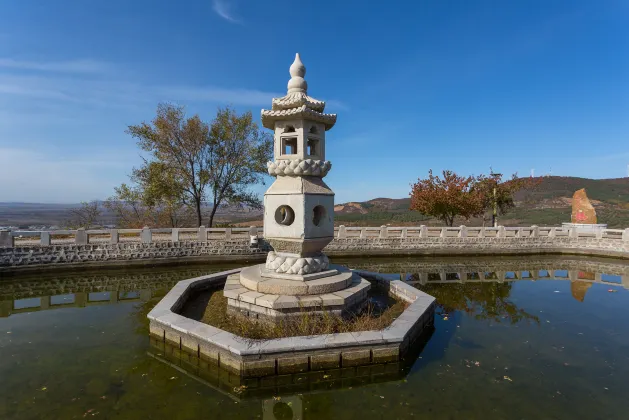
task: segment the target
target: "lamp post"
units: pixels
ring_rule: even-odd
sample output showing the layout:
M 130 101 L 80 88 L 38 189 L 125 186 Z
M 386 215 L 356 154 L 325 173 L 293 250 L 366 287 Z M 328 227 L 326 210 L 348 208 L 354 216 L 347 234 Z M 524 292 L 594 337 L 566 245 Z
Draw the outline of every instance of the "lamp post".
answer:
M 497 227 L 497 191 L 498 180 L 501 178 L 502 174 L 493 172 L 493 169 L 490 168 L 491 173 L 490 174 L 494 181 L 493 190 L 493 204 L 492 225 L 493 227 Z

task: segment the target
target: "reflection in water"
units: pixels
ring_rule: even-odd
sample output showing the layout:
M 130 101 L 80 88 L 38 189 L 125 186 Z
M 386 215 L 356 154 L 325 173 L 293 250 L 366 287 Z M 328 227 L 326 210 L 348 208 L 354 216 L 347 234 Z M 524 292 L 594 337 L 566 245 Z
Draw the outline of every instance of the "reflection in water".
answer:
M 512 324 L 525 320 L 539 323 L 539 318 L 518 307 L 509 299 L 512 288 L 512 283 L 462 283 L 417 285 L 419 289 L 437 298 L 437 306 L 444 315 L 457 311 L 461 311 L 473 316 L 479 320 L 488 320 L 499 322 L 506 320 Z M 414 280 L 416 275 L 410 275 L 410 282 Z
M 16 276 L 0 280 L 0 317 L 7 317 L 13 314 L 72 307 L 82 308 L 95 305 L 114 304 L 132 301 L 146 302 L 155 297 L 161 297 L 179 281 L 222 269 L 218 266 L 210 269 L 196 268 L 197 269 L 166 268 L 157 273 L 153 273 L 154 269 L 136 269 L 128 271 L 114 269 L 106 270 L 55 274 Z
M 592 286 L 591 282 L 576 280 L 571 282 L 571 293 L 574 299 L 580 302 L 583 302 L 588 289 Z
M 190 354 L 176 346 L 154 338 L 149 338 L 150 346 L 147 354 L 163 363 L 175 368 L 192 378 L 218 391 L 229 394 L 234 398 L 239 399 L 281 397 L 289 396 L 297 393 L 302 394 L 352 387 L 356 387 L 379 383 L 404 380 L 419 355 L 429 341 L 434 331 L 428 328 L 416 341 L 403 360 L 393 363 L 360 366 L 263 377 L 259 378 L 243 378 L 229 371 L 219 368 L 215 362 L 207 361 L 199 358 L 197 354 Z
M 140 269 L 9 277 L 0 279 L 0 391 L 0 419 L 56 419 L 79 418 L 143 419 L 148 418 L 276 419 L 413 418 L 507 418 L 515 412 L 522 418 L 626 418 L 624 379 L 629 372 L 629 323 L 629 263 L 605 259 L 562 257 L 512 258 L 411 258 L 334 261 L 354 268 L 399 276 L 435 296 L 449 319 L 436 318 L 434 331 L 406 359 L 396 364 L 274 377 L 246 382 L 169 346 L 148 340 L 147 312 L 179 280 L 235 267 L 221 266 Z

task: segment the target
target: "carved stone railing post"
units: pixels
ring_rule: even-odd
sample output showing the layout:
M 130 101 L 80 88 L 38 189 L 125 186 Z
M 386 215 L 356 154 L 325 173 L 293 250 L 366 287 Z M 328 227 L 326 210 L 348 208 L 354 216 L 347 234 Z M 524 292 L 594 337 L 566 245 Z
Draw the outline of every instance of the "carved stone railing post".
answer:
M 535 238 L 539 237 L 539 227 L 537 225 L 533 225 L 532 227 L 530 236 Z
M 258 235 L 258 228 L 254 226 L 250 226 L 249 231 L 249 244 L 250 248 L 256 248 L 259 246 Z
M 14 238 L 12 235 L 10 230 L 0 230 L 0 247 L 4 247 L 13 248 L 14 246 Z
M 423 225 L 421 225 L 420 228 L 420 238 L 426 238 L 428 237 L 428 233 L 427 226 Z
M 497 235 L 498 238 L 505 238 L 506 236 L 506 231 L 504 226 L 498 226 L 498 230 Z
M 232 228 L 225 228 L 225 239 L 227 240 L 231 240 L 232 238 Z
M 88 243 L 88 237 L 87 233 L 84 228 L 80 228 L 76 231 L 75 236 L 75 244 L 80 245 L 87 245 Z
M 198 241 L 205 242 L 208 240 L 207 235 L 207 231 L 205 226 L 200 226 L 198 229 Z
M 622 240 L 625 241 L 629 241 L 629 228 L 626 228 L 623 232 L 622 236 Z
M 10 316 L 13 310 L 13 300 L 7 300 L 5 301 L 0 301 L 0 318 L 5 318 Z
M 402 239 L 406 239 L 408 236 L 408 231 L 406 227 L 402 228 L 400 236 Z
M 111 229 L 110 232 L 110 242 L 111 244 L 115 244 L 119 243 L 119 231 L 116 229 Z
M 577 229 L 573 227 L 574 228 L 569 228 L 569 232 L 568 236 L 575 239 L 578 238 L 578 233 Z
M 596 235 L 596 239 L 603 239 L 603 235 L 605 230 L 603 229 L 597 229 L 595 235 Z
M 484 238 L 485 236 L 485 228 L 484 226 L 479 229 L 478 237 L 480 238 Z
M 338 231 L 337 238 L 341 239 L 345 239 L 346 237 L 346 229 L 345 225 L 340 225 Z
M 77 307 L 85 307 L 87 303 L 88 299 L 88 294 L 85 292 L 77 292 L 75 293 L 74 294 L 74 306 Z
M 51 244 L 51 239 L 50 232 L 46 231 L 42 231 L 40 234 L 40 245 L 43 246 L 50 246 Z
M 151 243 L 152 241 L 152 233 L 149 227 L 145 226 L 142 230 L 140 236 L 142 244 L 143 243 Z
M 388 230 L 387 226 L 383 225 L 380 229 L 380 233 L 379 237 L 382 239 L 384 239 L 388 238 Z
M 461 225 L 460 227 L 459 234 L 459 238 L 466 238 L 467 236 L 467 227 L 465 225 Z
M 447 227 L 443 227 L 441 228 L 440 237 L 442 238 L 446 238 L 447 236 Z
M 556 229 L 555 227 L 551 227 L 548 234 L 548 237 L 556 237 Z
M 361 228 L 360 235 L 360 239 L 363 239 L 367 237 L 367 235 L 366 228 L 362 227 L 364 228 Z
M 179 228 L 172 228 L 171 233 L 171 241 L 174 242 L 179 242 Z
M 40 308 L 43 309 L 49 309 L 51 305 L 51 296 L 44 296 L 40 298 Z

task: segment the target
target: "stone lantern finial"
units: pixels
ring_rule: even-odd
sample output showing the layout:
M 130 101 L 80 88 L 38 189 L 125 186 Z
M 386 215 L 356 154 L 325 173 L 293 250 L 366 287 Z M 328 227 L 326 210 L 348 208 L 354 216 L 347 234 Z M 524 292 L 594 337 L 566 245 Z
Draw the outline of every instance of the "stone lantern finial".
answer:
M 300 58 L 299 52 L 297 53 L 294 61 L 289 70 L 291 77 L 288 83 L 288 93 L 307 93 L 307 83 L 304 78 L 306 71 L 306 69 Z

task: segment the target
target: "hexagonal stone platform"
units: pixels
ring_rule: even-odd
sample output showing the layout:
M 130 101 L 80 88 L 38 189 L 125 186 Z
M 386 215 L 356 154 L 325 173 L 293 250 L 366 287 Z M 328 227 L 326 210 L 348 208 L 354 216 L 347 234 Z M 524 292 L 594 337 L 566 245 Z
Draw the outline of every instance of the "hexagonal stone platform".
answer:
M 228 298 L 228 308 L 233 312 L 256 319 L 269 320 L 274 320 L 284 315 L 298 314 L 304 312 L 328 312 L 342 316 L 361 309 L 366 303 L 367 293 L 370 288 L 370 283 L 348 269 L 340 266 L 335 266 L 327 277 L 314 277 L 314 279 L 305 281 L 285 279 L 273 277 L 265 277 L 265 266 L 263 264 L 244 268 L 239 274 L 233 274 L 227 278 L 224 289 L 224 296 Z
M 388 290 L 391 295 L 410 304 L 392 324 L 383 330 L 284 338 L 269 340 L 255 340 L 247 339 L 183 316 L 177 313 L 192 293 L 211 288 L 219 289 L 223 287 L 229 275 L 239 274 L 242 269 L 238 269 L 192 279 L 180 281 L 153 309 L 148 315 L 150 322 L 150 334 L 158 340 L 170 343 L 190 355 L 211 363 L 246 378 L 357 366 L 375 364 L 397 363 L 412 343 L 425 329 L 433 326 L 434 320 L 435 298 L 399 280 L 393 280 L 375 273 L 363 272 L 353 272 L 364 281 L 369 281 Z

